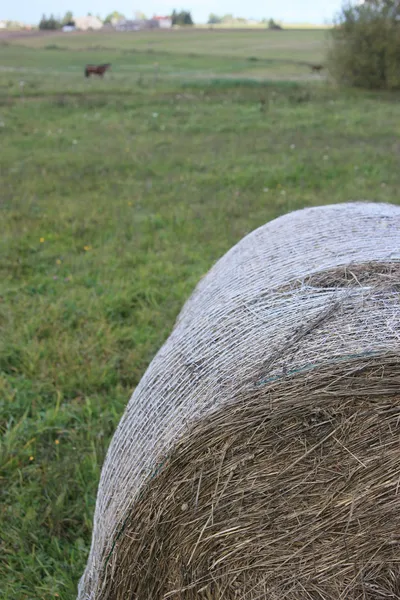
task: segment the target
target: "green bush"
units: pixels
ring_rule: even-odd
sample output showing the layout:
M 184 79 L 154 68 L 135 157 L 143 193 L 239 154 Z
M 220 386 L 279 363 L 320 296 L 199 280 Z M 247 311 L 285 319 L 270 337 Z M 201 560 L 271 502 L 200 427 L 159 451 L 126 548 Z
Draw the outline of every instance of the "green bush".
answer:
M 352 86 L 373 89 L 400 89 L 400 2 L 392 0 L 367 0 L 359 6 L 347 5 L 342 8 L 332 32 L 331 47 L 329 53 L 328 63 L 330 73 L 337 82 Z

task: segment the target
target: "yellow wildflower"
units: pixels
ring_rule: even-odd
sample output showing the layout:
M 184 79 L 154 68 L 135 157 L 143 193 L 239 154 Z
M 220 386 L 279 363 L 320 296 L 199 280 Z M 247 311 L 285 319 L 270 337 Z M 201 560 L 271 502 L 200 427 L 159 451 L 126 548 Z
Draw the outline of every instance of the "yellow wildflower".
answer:
M 41 242 L 39 243 L 44 243 L 45 242 L 45 238 L 41 237 L 39 241 Z

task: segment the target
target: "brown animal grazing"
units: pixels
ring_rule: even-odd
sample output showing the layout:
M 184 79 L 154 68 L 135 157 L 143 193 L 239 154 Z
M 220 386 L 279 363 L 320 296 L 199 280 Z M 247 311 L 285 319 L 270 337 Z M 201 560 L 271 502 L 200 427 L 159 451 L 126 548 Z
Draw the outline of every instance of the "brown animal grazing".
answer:
M 107 63 L 109 64 L 95 65 L 86 65 L 85 70 L 85 77 L 89 77 L 91 75 L 97 75 L 103 77 L 104 73 L 111 67 L 111 64 Z
M 324 66 L 320 64 L 315 64 L 317 65 L 310 65 L 312 71 L 315 72 L 321 72 L 321 71 L 324 67 Z

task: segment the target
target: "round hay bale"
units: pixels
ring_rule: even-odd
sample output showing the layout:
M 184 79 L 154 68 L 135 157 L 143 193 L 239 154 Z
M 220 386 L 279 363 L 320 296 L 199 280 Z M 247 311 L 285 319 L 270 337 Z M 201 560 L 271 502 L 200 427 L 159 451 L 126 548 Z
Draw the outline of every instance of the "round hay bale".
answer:
M 112 441 L 103 467 L 97 500 L 91 553 L 79 590 L 80 600 L 243 599 L 293 600 L 400 599 L 400 208 L 386 204 L 353 203 L 306 209 L 282 217 L 254 231 L 234 247 L 204 277 L 182 311 L 172 333 L 151 364 L 132 397 Z

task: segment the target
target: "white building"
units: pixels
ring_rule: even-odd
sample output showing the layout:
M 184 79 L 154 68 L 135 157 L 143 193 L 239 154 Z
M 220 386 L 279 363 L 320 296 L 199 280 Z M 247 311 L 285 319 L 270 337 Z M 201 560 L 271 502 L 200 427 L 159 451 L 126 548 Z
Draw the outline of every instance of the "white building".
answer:
M 119 20 L 115 25 L 116 32 L 117 31 L 123 32 L 126 31 L 136 31 L 140 30 L 144 28 L 143 23 L 145 22 L 137 20 L 132 20 L 122 19 L 124 20 Z
M 161 27 L 160 23 L 157 19 L 153 18 L 154 19 L 140 20 L 123 20 L 118 22 L 115 26 L 115 31 L 137 31 L 142 30 L 157 29 Z
M 159 16 L 155 15 L 154 17 L 153 15 L 153 20 L 158 21 L 160 29 L 161 28 L 171 28 L 172 26 L 172 18 L 169 16 Z
M 78 17 L 74 18 L 75 25 L 77 29 L 82 30 L 97 30 L 101 29 L 103 25 L 102 21 L 98 18 L 94 16 L 88 16 L 84 17 Z

